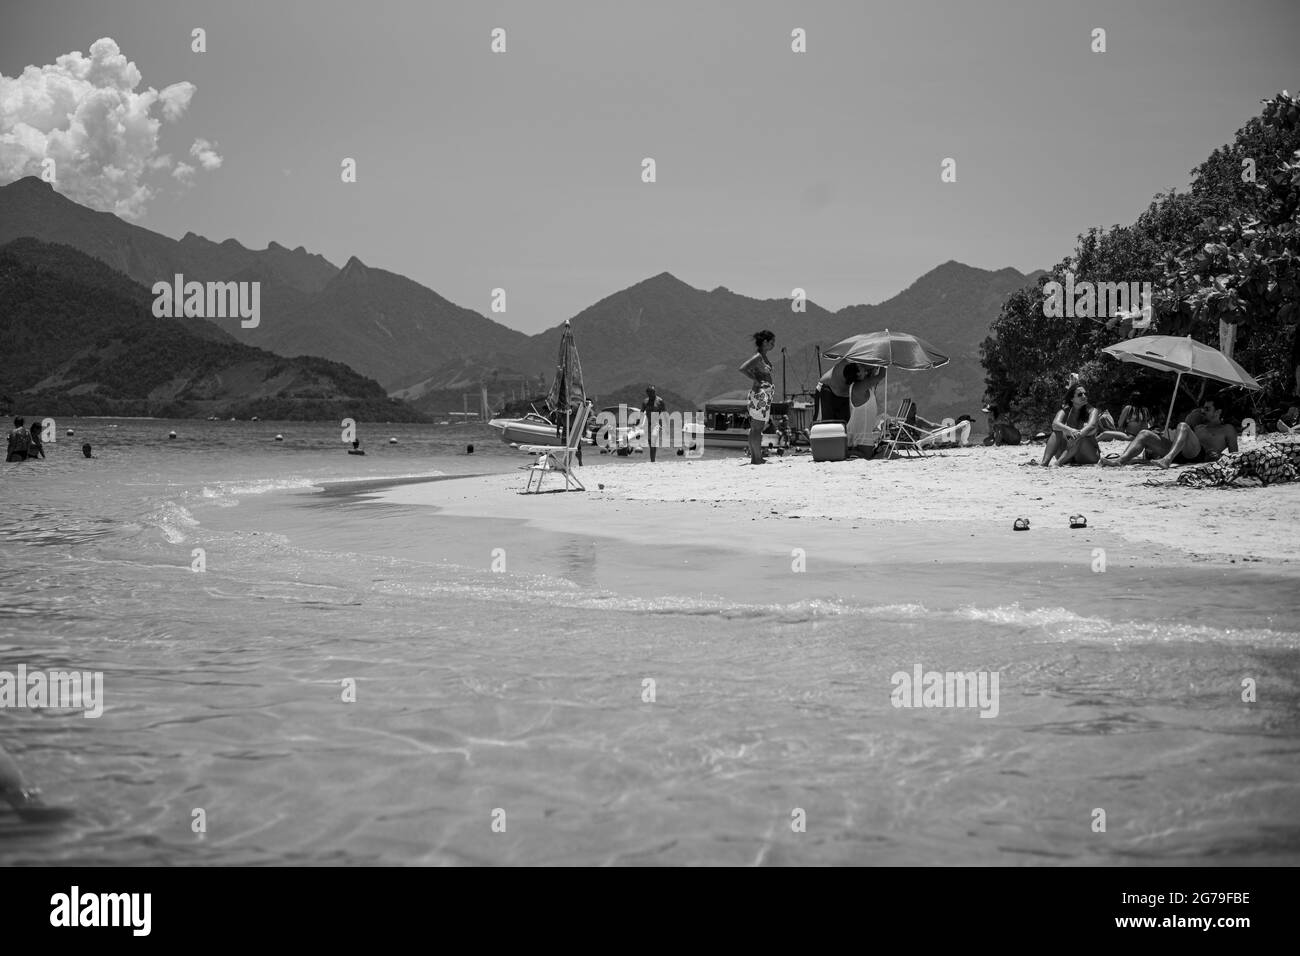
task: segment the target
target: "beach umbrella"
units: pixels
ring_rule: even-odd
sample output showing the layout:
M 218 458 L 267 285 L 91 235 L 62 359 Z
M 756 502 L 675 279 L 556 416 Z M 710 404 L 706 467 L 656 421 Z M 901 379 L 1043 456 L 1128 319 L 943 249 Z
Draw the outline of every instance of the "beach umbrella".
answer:
M 1213 380 L 1258 391 L 1262 387 L 1242 366 L 1219 350 L 1188 337 L 1165 336 L 1143 336 L 1106 347 L 1102 351 L 1122 361 L 1178 373 L 1164 429 L 1168 430 L 1181 378 L 1185 374 Z
M 949 358 L 924 340 L 910 333 L 887 330 L 852 336 L 840 342 L 823 352 L 826 357 L 833 360 L 841 359 L 862 364 L 916 370 L 927 370 L 948 364 Z
M 886 368 L 885 394 L 886 414 L 888 410 L 888 370 L 893 367 L 911 371 L 928 370 L 948 364 L 949 358 L 923 339 L 909 333 L 887 330 L 851 336 L 822 353 L 830 359 Z
M 553 410 L 560 412 L 564 436 L 567 437 L 576 406 L 586 403 L 586 395 L 581 366 L 570 323 L 566 319 L 563 329 L 557 362 L 557 371 L 546 400 L 547 405 Z

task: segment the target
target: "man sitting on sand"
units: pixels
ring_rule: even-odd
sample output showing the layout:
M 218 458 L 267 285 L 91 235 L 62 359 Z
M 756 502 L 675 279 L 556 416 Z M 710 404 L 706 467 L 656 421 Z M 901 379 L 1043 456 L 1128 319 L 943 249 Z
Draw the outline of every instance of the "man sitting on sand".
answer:
M 1004 412 L 997 405 L 991 404 L 982 409 L 987 415 L 988 436 L 985 440 L 985 444 L 991 444 L 995 446 L 1006 445 L 1019 445 L 1023 439 L 1020 433 L 1011 422 L 1010 415 Z
M 1123 453 L 1116 459 L 1103 459 L 1100 463 L 1104 465 L 1129 465 L 1140 456 L 1162 468 L 1167 468 L 1176 463 L 1202 463 L 1217 459 L 1226 451 L 1236 452 L 1238 448 L 1236 429 L 1222 421 L 1223 412 L 1213 399 L 1206 399 L 1202 406 L 1193 410 L 1179 426 L 1171 439 L 1148 429 L 1140 431 Z

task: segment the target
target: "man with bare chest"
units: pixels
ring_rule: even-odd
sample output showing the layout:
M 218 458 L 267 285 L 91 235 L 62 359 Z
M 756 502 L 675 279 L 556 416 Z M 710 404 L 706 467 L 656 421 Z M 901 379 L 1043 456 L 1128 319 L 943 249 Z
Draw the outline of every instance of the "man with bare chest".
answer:
M 1223 412 L 1213 399 L 1207 399 L 1200 408 L 1194 409 L 1178 427 L 1171 437 L 1161 435 L 1152 430 L 1141 430 L 1118 459 L 1102 459 L 1102 465 L 1123 465 L 1131 463 L 1140 457 L 1162 468 L 1168 468 L 1175 464 L 1198 463 L 1216 460 L 1226 451 L 1236 452 L 1238 448 L 1236 429 L 1222 421 Z

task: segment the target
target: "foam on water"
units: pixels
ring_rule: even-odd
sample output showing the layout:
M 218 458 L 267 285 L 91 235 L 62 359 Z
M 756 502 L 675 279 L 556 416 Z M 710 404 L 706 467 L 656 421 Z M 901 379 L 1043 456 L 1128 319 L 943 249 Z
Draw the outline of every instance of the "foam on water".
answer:
M 312 489 L 328 484 L 358 481 L 356 474 L 335 473 L 309 477 L 303 476 L 245 481 L 228 481 L 203 486 L 198 495 L 206 499 L 224 499 L 267 494 L 273 492 Z M 366 475 L 364 481 L 389 482 L 437 478 L 445 476 L 445 472 L 434 470 L 393 474 Z

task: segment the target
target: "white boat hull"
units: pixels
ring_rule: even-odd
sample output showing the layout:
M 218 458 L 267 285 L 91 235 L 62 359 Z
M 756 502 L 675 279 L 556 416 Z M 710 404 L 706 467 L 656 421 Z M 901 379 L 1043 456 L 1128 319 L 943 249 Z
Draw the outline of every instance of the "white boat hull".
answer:
M 489 422 L 490 426 L 499 430 L 503 441 L 512 444 L 527 444 L 553 446 L 559 447 L 563 443 L 554 425 L 525 419 L 493 419 Z

